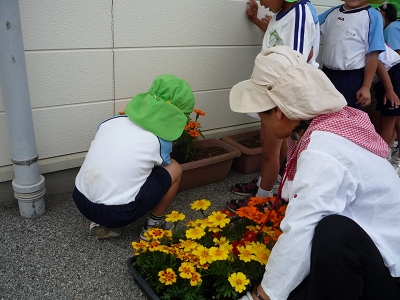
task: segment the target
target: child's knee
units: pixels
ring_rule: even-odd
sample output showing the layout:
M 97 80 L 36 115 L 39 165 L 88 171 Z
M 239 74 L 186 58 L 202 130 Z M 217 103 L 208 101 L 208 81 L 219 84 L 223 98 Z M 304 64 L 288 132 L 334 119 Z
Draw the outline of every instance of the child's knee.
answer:
M 177 180 L 181 178 L 183 170 L 182 169 L 181 165 L 176 161 L 172 159 L 171 158 L 170 164 L 164 167 L 169 173 L 171 175 L 172 183 L 176 182 Z

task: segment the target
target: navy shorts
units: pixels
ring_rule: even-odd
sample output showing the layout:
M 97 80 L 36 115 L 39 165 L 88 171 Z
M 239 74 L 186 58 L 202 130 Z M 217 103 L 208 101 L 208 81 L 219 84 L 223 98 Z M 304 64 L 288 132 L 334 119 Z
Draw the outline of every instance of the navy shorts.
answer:
M 361 107 L 360 105 L 356 105 L 355 102 L 357 102 L 356 95 L 357 92 L 362 86 L 364 78 L 364 68 L 352 70 L 333 70 L 323 67 L 322 70 L 331 81 L 336 88 L 345 98 L 348 106 L 360 109 Z
M 396 109 L 396 108 L 392 107 L 389 101 L 383 106 L 383 101 L 385 90 L 381 81 L 375 85 L 375 94 L 377 101 L 377 105 L 376 110 L 381 111 L 381 116 L 400 116 L 400 107 Z M 400 98 L 400 63 L 391 68 L 388 72 L 394 89 L 394 91 Z
M 134 201 L 130 203 L 122 205 L 105 205 L 91 202 L 75 187 L 73 194 L 73 199 L 80 212 L 89 220 L 109 228 L 119 228 L 131 224 L 153 209 L 157 205 L 158 205 L 171 186 L 172 180 L 168 171 L 162 167 L 155 167 L 141 188 Z

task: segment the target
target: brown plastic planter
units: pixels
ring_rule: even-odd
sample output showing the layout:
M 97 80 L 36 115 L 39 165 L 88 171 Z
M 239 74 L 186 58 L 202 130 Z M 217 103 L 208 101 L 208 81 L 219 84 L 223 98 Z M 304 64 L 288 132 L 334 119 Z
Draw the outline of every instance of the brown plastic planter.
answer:
M 232 165 L 233 160 L 241 155 L 240 151 L 224 142 L 217 139 L 206 139 L 197 141 L 195 147 L 201 147 L 205 148 L 211 146 L 217 146 L 226 149 L 228 153 L 196 161 L 185 163 L 181 165 L 183 170 L 180 186 L 178 191 L 182 191 L 209 184 L 221 181 L 221 180 L 225 179 L 229 172 Z
M 252 148 L 248 148 L 239 143 L 248 137 L 258 134 L 260 134 L 260 130 L 255 130 L 257 131 L 253 131 L 232 135 L 223 137 L 222 140 L 226 143 L 234 147 L 239 150 L 243 154 L 239 157 L 235 158 L 232 164 L 233 168 L 244 174 L 248 174 L 259 171 L 261 167 L 262 151 L 262 147 Z

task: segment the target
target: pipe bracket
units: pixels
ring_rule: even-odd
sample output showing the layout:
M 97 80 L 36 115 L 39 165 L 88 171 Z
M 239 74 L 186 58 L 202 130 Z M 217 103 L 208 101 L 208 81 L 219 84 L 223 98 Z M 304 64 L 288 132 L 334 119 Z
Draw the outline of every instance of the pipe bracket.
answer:
M 36 156 L 30 159 L 26 160 L 18 160 L 11 158 L 12 163 L 16 165 L 23 166 L 28 166 L 38 161 L 39 156 L 37 154 Z

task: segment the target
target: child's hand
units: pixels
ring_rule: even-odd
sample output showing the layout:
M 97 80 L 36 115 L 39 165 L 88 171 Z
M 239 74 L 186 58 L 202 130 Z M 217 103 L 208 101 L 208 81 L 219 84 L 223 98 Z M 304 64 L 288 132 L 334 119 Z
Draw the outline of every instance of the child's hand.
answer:
M 356 100 L 355 104 L 364 107 L 368 106 L 371 102 L 371 96 L 369 87 L 363 86 L 357 91 L 356 96 L 357 102 Z
M 392 107 L 394 108 L 398 108 L 400 104 L 400 102 L 399 98 L 396 93 L 392 90 L 387 90 L 389 91 L 385 91 L 385 94 L 383 100 L 383 102 L 384 106 L 387 102 L 388 101 L 390 102 Z
M 261 20 L 267 24 L 267 27 L 269 23 L 272 18 L 272 16 L 267 14 L 261 19 Z
M 250 21 L 254 22 L 257 18 L 258 12 L 258 5 L 256 1 L 254 0 L 250 0 L 247 4 L 246 14 Z

